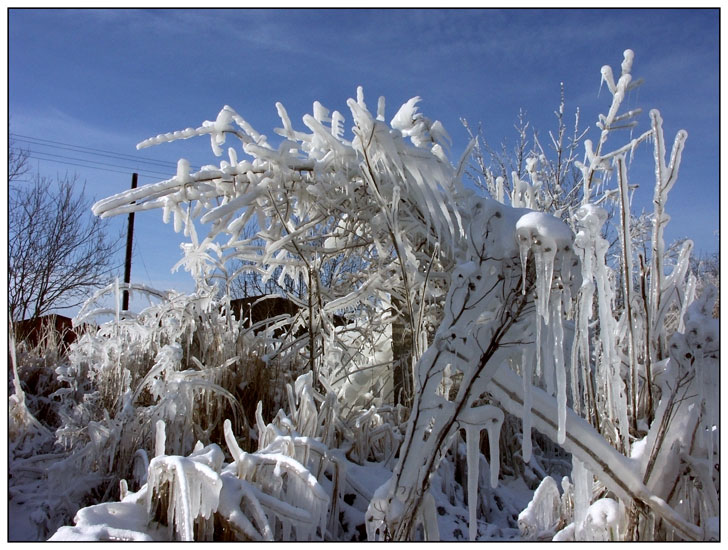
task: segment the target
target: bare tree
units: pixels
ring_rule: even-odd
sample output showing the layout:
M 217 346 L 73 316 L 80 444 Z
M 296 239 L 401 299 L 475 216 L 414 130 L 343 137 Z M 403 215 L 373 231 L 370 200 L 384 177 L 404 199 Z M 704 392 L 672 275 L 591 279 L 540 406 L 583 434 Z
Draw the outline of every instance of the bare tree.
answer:
M 28 163 L 30 151 L 13 146 L 12 141 L 8 153 L 8 179 L 11 184 L 19 179 L 28 172 L 30 167 Z
M 513 196 L 517 180 L 528 179 L 536 191 L 536 209 L 551 213 L 567 221 L 570 213 L 578 207 L 582 199 L 582 186 L 581 175 L 576 166 L 578 154 L 589 128 L 581 129 L 580 109 L 575 110 L 573 126 L 569 127 L 565 119 L 565 93 L 562 82 L 558 109 L 554 111 L 557 123 L 555 131 L 549 130 L 546 146 L 542 145 L 537 129 L 532 128 L 525 112 L 521 109 L 514 124 L 517 138 L 511 147 L 504 139 L 498 152 L 487 142 L 482 125 L 478 125 L 476 132 L 465 119 L 460 119 L 471 138 L 477 138 L 471 157 L 471 165 L 465 174 L 475 185 L 500 202 L 513 202 Z
M 14 320 L 39 316 L 58 306 L 72 307 L 81 303 L 90 289 L 104 284 L 114 268 L 114 255 L 119 249 L 120 239 L 109 238 L 106 222 L 92 216 L 82 187 L 80 193 L 76 192 L 78 177 L 66 175 L 55 184 L 53 180 L 35 173 L 27 187 L 15 184 L 20 176 L 28 172 L 27 152 L 11 148 L 9 152 L 8 258 L 8 305 L 10 318 Z

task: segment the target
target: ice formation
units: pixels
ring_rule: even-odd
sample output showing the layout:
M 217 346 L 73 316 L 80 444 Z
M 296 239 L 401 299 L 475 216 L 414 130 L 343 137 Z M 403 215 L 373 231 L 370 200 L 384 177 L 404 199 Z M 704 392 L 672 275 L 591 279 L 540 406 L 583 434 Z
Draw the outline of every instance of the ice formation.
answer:
M 604 498 L 596 501 L 587 509 L 583 527 L 584 531 L 584 540 L 591 541 L 614 541 L 618 540 L 621 515 L 619 509 L 619 504 L 614 499 L 608 498 Z
M 593 296 L 596 289 L 601 340 L 598 368 L 600 372 L 605 374 L 601 376 L 611 419 L 616 419 L 618 429 L 625 447 L 629 449 L 629 441 L 626 392 L 624 382 L 620 375 L 620 362 L 615 344 L 615 339 L 617 323 L 613 315 L 613 306 L 614 292 L 610 282 L 606 260 L 608 243 L 601 235 L 601 230 L 607 218 L 606 210 L 591 204 L 585 204 L 577 210 L 575 215 L 579 228 L 575 240 L 574 246 L 583 266 L 578 319 L 580 352 L 574 354 L 572 361 L 576 361 L 578 357 L 587 358 L 589 353 L 588 335 L 586 328 L 592 313 Z
M 477 536 L 477 517 L 478 477 L 480 469 L 480 437 L 482 429 L 488 432 L 490 463 L 490 487 L 495 488 L 498 483 L 500 456 L 499 446 L 500 432 L 504 418 L 503 410 L 491 405 L 482 405 L 477 407 L 473 407 L 462 410 L 458 417 L 458 422 L 464 426 L 466 434 L 467 462 L 467 485 L 469 517 L 469 536 L 471 541 L 475 541 Z
M 716 536 L 716 533 L 704 533 L 697 527 L 683 518 L 661 498 L 656 496 L 643 482 L 639 467 L 630 459 L 621 454 L 604 439 L 590 424 L 570 410 L 567 409 L 565 449 L 574 455 L 615 494 L 627 502 L 634 500 L 641 501 L 679 533 L 692 540 L 701 540 Z M 523 398 L 521 378 L 508 368 L 496 371 L 489 389 L 501 406 L 513 414 L 518 414 L 522 409 Z M 533 410 L 539 412 L 533 416 L 535 428 L 555 440 L 557 435 L 558 426 L 555 420 L 558 406 L 555 398 L 538 388 L 532 388 Z
M 557 251 L 569 251 L 573 241 L 573 234 L 567 225 L 553 216 L 542 212 L 530 212 L 520 217 L 516 224 L 516 234 L 518 241 L 524 281 L 523 292 L 526 290 L 525 277 L 526 279 L 528 251 L 532 252 L 535 261 L 536 281 L 536 296 L 537 312 L 544 320 L 545 324 L 549 323 L 547 313 L 551 291 L 552 280 Z M 562 254 L 562 260 L 566 257 Z
M 518 516 L 518 525 L 522 536 L 528 540 L 536 540 L 551 539 L 558 529 L 561 518 L 561 499 L 557 484 L 552 477 L 546 476 L 536 490 L 530 503 Z
M 128 497 L 121 502 L 102 503 L 79 510 L 74 519 L 75 526 L 65 526 L 60 528 L 48 539 L 52 542 L 93 541 L 148 541 L 160 540 L 163 536 L 160 530 L 149 526 L 149 519 L 144 506 L 135 499 L 136 495 L 132 495 L 132 499 Z
M 229 420 L 224 423 L 225 438 L 233 459 L 232 464 L 225 464 L 222 450 L 215 443 L 204 447 L 199 441 L 192 453 L 185 457 L 160 454 L 149 463 L 146 483 L 135 493 L 128 493 L 123 502 L 104 504 L 78 511 L 75 527 L 63 527 L 56 532 L 52 540 L 213 540 L 215 525 L 221 525 L 243 539 L 254 540 L 320 540 L 333 525 L 329 521 L 332 499 L 311 471 L 317 471 L 322 478 L 325 471 L 334 469 L 340 484 L 346 483 L 344 460 L 314 438 L 301 436 L 295 431 L 296 421 L 287 420 L 291 430 L 287 434 L 271 423 L 265 433 L 274 434 L 269 442 L 256 453 L 244 453 L 238 445 Z M 310 377 L 303 376 L 297 381 L 295 391 L 300 398 L 310 386 Z M 157 423 L 157 450 L 163 449 L 164 422 Z M 304 426 L 308 420 L 301 416 Z M 285 424 L 284 416 L 278 420 Z
M 550 313 L 543 293 L 550 294 L 555 271 L 561 286 L 572 284 L 571 270 L 576 262 L 571 249 L 572 233 L 563 223 L 547 215 L 505 207 L 495 201 L 476 200 L 468 217 L 470 239 L 468 253 L 453 274 L 445 306 L 445 317 L 431 347 L 424 354 L 417 367 L 416 401 L 400 455 L 400 459 L 387 490 L 379 491 L 369 507 L 368 531 L 375 536 L 386 524 L 396 537 L 403 536 L 413 527 L 401 518 L 413 518 L 411 510 L 419 508 L 420 502 L 412 493 L 425 490 L 429 483 L 428 476 L 441 455 L 442 445 L 457 424 L 467 420 L 472 402 L 489 388 L 489 383 L 503 363 L 512 357 L 512 350 L 500 343 L 526 340 L 534 335 L 522 313 L 530 302 L 532 289 L 537 287 L 543 301 L 537 311 L 539 318 Z M 440 388 L 445 370 L 450 364 L 463 374 L 457 395 L 453 401 L 443 398 Z M 528 265 L 518 264 L 524 250 L 538 258 L 536 280 L 521 275 Z M 474 445 L 475 429 L 468 430 L 470 471 L 475 471 Z M 553 306 L 555 312 L 548 326 L 561 325 L 561 303 Z M 475 501 L 475 476 L 470 476 L 470 503 Z M 559 394 L 561 408 L 566 408 L 565 386 Z M 471 537 L 475 536 L 475 523 L 471 515 Z M 564 361 L 557 359 L 557 368 L 564 369 Z M 522 409 L 518 412 L 526 417 L 531 413 Z M 489 433 L 490 444 L 498 440 Z M 557 330 L 559 346 L 563 336 Z M 565 424 L 565 414 L 561 413 L 561 424 Z M 491 466 L 491 476 L 498 470 Z
M 574 508 L 573 521 L 575 525 L 575 534 L 580 540 L 581 536 L 579 529 L 583 524 L 586 517 L 586 512 L 592 500 L 593 484 L 592 474 L 588 470 L 584 464 L 577 457 L 572 457 L 572 476 L 574 496 L 573 498 L 574 504 Z
M 536 275 L 535 291 L 536 313 L 536 350 L 537 356 L 536 371 L 539 372 L 542 364 L 546 366 L 543 372 L 548 392 L 553 392 L 555 370 L 556 392 L 559 403 L 559 424 L 558 443 L 563 443 L 565 435 L 566 393 L 566 368 L 563 351 L 563 313 L 562 304 L 563 290 L 571 285 L 572 271 L 576 274 L 576 263 L 573 253 L 573 233 L 565 223 L 551 215 L 539 212 L 530 212 L 520 217 L 516 224 L 516 235 L 518 242 L 522 273 L 522 292 L 526 293 L 526 283 L 529 252 L 533 255 Z M 551 325 L 548 341 L 550 344 L 542 355 L 541 326 L 542 320 L 545 325 Z M 528 461 L 530 457 L 530 429 L 524 429 L 524 441 L 529 440 L 524 446 L 524 460 Z M 524 379 L 531 376 L 530 367 L 524 367 Z M 554 264 L 558 261 L 559 265 L 556 271 L 558 279 L 554 282 Z M 531 414 L 524 403 L 524 418 Z M 530 426 L 530 421 L 526 419 L 523 426 Z
M 214 525 L 211 520 L 212 514 L 217 510 L 222 483 L 218 474 L 200 458 L 193 455 L 189 458 L 174 456 L 155 457 L 150 463 L 148 476 L 147 505 L 150 515 L 154 515 L 154 510 L 160 500 L 168 499 L 170 503 L 166 511 L 168 525 L 175 530 L 177 540 L 188 541 L 196 540 L 194 527 L 199 517 L 205 519 L 202 523 L 208 531 L 197 533 L 197 540 L 207 540 L 211 538 Z M 216 451 L 221 455 L 221 451 L 217 447 Z

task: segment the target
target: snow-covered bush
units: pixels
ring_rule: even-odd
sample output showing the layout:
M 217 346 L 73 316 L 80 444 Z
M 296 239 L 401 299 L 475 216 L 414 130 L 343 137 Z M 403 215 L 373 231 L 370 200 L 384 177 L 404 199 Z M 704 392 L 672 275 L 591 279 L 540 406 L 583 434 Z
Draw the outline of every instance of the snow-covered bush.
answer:
M 154 424 L 165 420 L 170 432 L 167 451 L 172 454 L 188 454 L 199 440 L 208 444 L 223 439 L 223 419 L 232 418 L 234 427 L 243 433 L 242 443 L 247 449 L 255 446 L 250 429 L 254 422 L 256 403 L 263 402 L 268 411 L 286 399 L 285 383 L 294 379 L 286 364 L 279 359 L 266 364 L 261 359 L 273 340 L 255 339 L 243 324 L 221 312 L 222 305 L 204 291 L 189 296 L 160 292 L 132 285 L 129 291 L 147 296 L 151 305 L 137 314 L 118 310 L 121 288 L 114 284 L 91 297 L 75 320 L 79 323 L 90 320 L 101 322 L 96 330 L 86 332 L 71 348 L 69 356 L 46 366 L 44 370 L 53 374 L 53 391 L 49 396 L 31 397 L 33 412 L 44 412 L 35 404 L 44 398 L 57 421 L 51 423 L 47 414 L 40 425 L 22 405 L 15 406 L 19 424 L 27 424 L 14 439 L 14 478 L 11 492 L 17 502 L 52 502 L 34 487 L 20 481 L 28 460 L 34 472 L 42 471 L 46 490 L 60 500 L 39 524 L 41 537 L 69 521 L 80 506 L 118 496 L 120 479 L 128 479 L 128 486 L 136 490 L 143 482 L 154 445 Z M 35 448 L 22 452 L 22 437 L 29 438 L 36 423 L 45 437 L 42 448 L 37 436 Z M 110 294 L 115 307 L 100 306 Z M 69 486 L 68 479 L 78 482 Z
M 360 88 L 357 98 L 348 102 L 354 122 L 353 139 L 344 139 L 343 116 L 314 103 L 314 113 L 303 117 L 308 133 L 294 130 L 283 105 L 276 104 L 283 126 L 275 131 L 283 139 L 276 148 L 230 107 L 225 107 L 214 121 L 208 121 L 198 128 L 161 135 L 141 143 L 140 147 L 201 135 L 210 135 L 214 152 L 220 156 L 227 137 L 237 137 L 252 161 L 238 159 L 238 154 L 232 146 L 219 166 L 206 166 L 198 173 L 190 174 L 185 160 L 180 161 L 177 175 L 170 180 L 111 197 L 96 204 L 93 211 L 102 216 L 116 215 L 136 209 L 163 208 L 166 221 L 174 214 L 175 229 L 192 237 L 183 263 L 203 286 L 211 283 L 215 274 L 221 271 L 234 280 L 226 265 L 241 266 L 238 271 L 257 270 L 265 279 L 276 275 L 280 289 L 295 284 L 299 290 L 286 296 L 301 306 L 300 325 L 308 331 L 307 356 L 314 377 L 341 378 L 342 372 L 328 372 L 327 351 L 339 346 L 338 335 L 333 329 L 333 314 L 344 312 L 357 325 L 367 322 L 367 332 L 373 331 L 371 310 L 379 317 L 388 313 L 391 320 L 380 329 L 406 333 L 404 346 L 393 334 L 396 369 L 388 402 L 399 402 L 402 391 L 411 398 L 411 364 L 426 348 L 427 326 L 435 324 L 428 302 L 443 298 L 456 251 L 463 246 L 465 234 L 458 210 L 462 188 L 458 175 L 445 157 L 443 147 L 448 138 L 439 122 L 432 122 L 417 112 L 418 97 L 402 106 L 388 126 L 384 121 L 385 99 L 379 99 L 376 116 L 368 111 Z M 211 225 L 206 238 L 198 239 L 195 220 Z M 255 238 L 244 238 L 249 224 L 256 226 Z M 347 374 L 372 366 L 353 363 Z

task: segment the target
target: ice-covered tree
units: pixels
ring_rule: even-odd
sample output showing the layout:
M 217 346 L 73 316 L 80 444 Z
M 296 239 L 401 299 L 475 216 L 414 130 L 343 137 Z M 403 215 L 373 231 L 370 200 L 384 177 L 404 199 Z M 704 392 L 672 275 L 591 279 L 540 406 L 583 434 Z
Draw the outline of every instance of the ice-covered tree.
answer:
M 353 138 L 345 140 L 342 115 L 314 103 L 314 114 L 302 117 L 308 132 L 295 131 L 282 104 L 276 105 L 284 127 L 276 130 L 282 139 L 275 148 L 230 107 L 225 107 L 215 119 L 197 128 L 158 136 L 141 143 L 140 147 L 201 135 L 209 135 L 215 152 L 222 155 L 221 145 L 230 137 L 237 137 L 252 160 L 240 160 L 232 147 L 219 167 L 207 166 L 193 175 L 182 160 L 175 178 L 99 201 L 93 209 L 104 217 L 138 209 L 163 208 L 166 221 L 174 216 L 175 229 L 188 233 L 192 239 L 183 262 L 203 286 L 211 284 L 213 268 L 237 259 L 242 270 L 254 270 L 263 275 L 263 283 L 275 274 L 281 289 L 290 280 L 304 290 L 297 295 L 287 296 L 301 306 L 300 324 L 308 333 L 307 353 L 309 365 L 316 375 L 326 367 L 325 350 L 338 345 L 331 317 L 337 312 L 349 312 L 352 319 L 369 307 L 375 307 L 408 333 L 408 349 L 394 348 L 402 356 L 392 377 L 397 379 L 392 395 L 384 396 L 390 402 L 411 389 L 411 362 L 422 354 L 426 343 L 427 300 L 442 297 L 445 276 L 465 238 L 457 197 L 462 191 L 458 175 L 445 156 L 443 146 L 448 138 L 440 123 L 430 121 L 418 112 L 416 97 L 401 107 L 388 126 L 384 121 L 384 100 L 380 98 L 376 116 L 367 110 L 361 89 L 357 99 L 348 102 L 354 122 Z M 208 235 L 198 240 L 194 220 L 212 224 Z M 244 230 L 252 223 L 257 227 L 254 238 L 245 236 Z M 333 380 L 347 373 L 331 372 Z

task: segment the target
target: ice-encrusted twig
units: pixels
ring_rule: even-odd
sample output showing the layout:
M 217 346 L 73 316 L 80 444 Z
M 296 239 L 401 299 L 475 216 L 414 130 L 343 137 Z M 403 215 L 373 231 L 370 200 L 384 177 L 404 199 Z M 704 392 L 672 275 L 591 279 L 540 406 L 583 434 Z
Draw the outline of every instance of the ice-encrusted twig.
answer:
M 653 323 L 652 332 L 655 344 L 651 352 L 656 354 L 652 359 L 654 363 L 664 355 L 666 334 L 665 329 L 656 323 L 662 300 L 662 292 L 665 277 L 663 264 L 665 252 L 664 237 L 664 230 L 671 217 L 665 213 L 665 206 L 669 193 L 677 179 L 687 132 L 681 129 L 676 135 L 670 156 L 669 163 L 666 163 L 666 149 L 662 124 L 662 119 L 659 111 L 652 109 L 650 113 L 651 124 L 654 137 L 655 186 L 653 200 L 654 209 L 653 222 L 650 290 L 650 317 Z
M 638 80 L 633 82 L 631 73 L 634 54 L 632 50 L 628 49 L 623 52 L 623 60 L 621 66 L 621 75 L 615 84 L 611 67 L 606 65 L 601 68 L 602 83 L 606 83 L 609 90 L 612 95 L 612 102 L 606 115 L 600 115 L 597 125 L 602 131 L 595 149 L 591 140 L 585 140 L 585 163 L 578 162 L 574 163 L 582 171 L 583 185 L 583 204 L 591 203 L 592 182 L 597 172 L 606 169 L 605 161 L 609 157 L 603 154 L 603 148 L 611 132 L 622 127 L 631 127 L 629 123 L 618 126 L 614 123 L 624 123 L 639 114 L 640 110 L 632 110 L 622 115 L 618 115 L 620 106 L 626 97 L 626 93 L 642 83 Z M 637 143 L 649 136 L 645 134 L 626 146 L 633 150 Z

